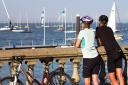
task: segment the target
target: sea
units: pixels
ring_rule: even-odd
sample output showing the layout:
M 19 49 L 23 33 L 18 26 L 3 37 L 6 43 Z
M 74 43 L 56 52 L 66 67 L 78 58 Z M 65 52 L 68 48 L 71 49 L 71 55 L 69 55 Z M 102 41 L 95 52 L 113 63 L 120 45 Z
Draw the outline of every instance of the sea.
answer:
M 44 28 L 42 27 L 37 23 L 31 23 L 29 24 L 30 28 L 29 30 L 32 32 L 27 33 L 23 33 L 8 31 L 0 31 L 0 48 L 7 47 L 14 47 L 15 44 L 15 47 L 22 46 L 27 45 L 25 46 L 38 45 L 44 45 Z M 70 33 L 66 33 L 66 40 L 65 37 L 65 31 L 61 31 L 57 29 L 59 28 L 57 24 L 58 23 L 49 23 L 51 24 L 46 24 L 45 31 L 45 45 L 50 46 L 58 46 L 65 45 L 65 39 L 66 41 L 66 45 L 71 45 L 73 41 L 72 39 L 76 38 L 76 36 L 75 32 Z M 123 40 L 118 41 L 119 44 L 122 45 L 128 45 L 128 23 L 119 23 L 117 24 L 118 28 L 123 36 Z M 39 62 L 41 61 L 37 61 L 37 63 L 34 67 L 34 74 L 35 78 L 41 81 L 43 69 L 43 67 L 42 63 Z M 10 67 L 6 62 L 1 69 L 0 67 L 0 78 L 2 78 L 11 74 L 9 74 L 10 69 L 8 68 Z M 71 69 L 73 69 L 72 65 L 73 65 L 70 61 L 66 61 L 68 62 L 65 65 L 65 72 L 68 73 L 71 77 L 73 70 Z M 66 31 L 71 31 L 75 30 L 75 23 L 67 23 Z M 82 61 L 79 66 L 79 69 L 80 81 L 79 85 L 83 85 L 82 70 Z M 50 71 L 53 71 L 58 65 L 59 64 L 54 61 L 50 66 Z M 2 27 L 8 24 L 5 23 L 1 23 L 0 26 L 1 27 Z M 21 73 L 20 77 L 25 82 L 23 75 Z M 20 28 L 27 29 L 23 27 L 26 25 L 25 24 L 21 24 L 22 27 Z M 95 29 L 96 27 L 94 23 L 91 27 Z M 24 68 L 28 69 L 26 64 L 23 64 Z

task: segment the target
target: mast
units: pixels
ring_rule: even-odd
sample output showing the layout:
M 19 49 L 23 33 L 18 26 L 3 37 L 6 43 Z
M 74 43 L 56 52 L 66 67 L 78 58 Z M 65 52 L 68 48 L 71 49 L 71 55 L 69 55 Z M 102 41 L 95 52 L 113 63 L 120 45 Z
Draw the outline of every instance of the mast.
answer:
M 29 24 L 28 18 L 28 14 L 26 12 L 26 23 L 25 28 L 27 28 L 28 30 L 27 29 L 28 33 L 30 30 L 29 30 L 29 26 L 28 22 Z
M 66 44 L 66 7 L 64 10 L 64 14 L 65 20 L 64 18 L 65 22 L 65 46 Z
M 45 45 L 45 9 L 44 7 L 41 15 L 41 26 L 43 26 L 44 31 L 44 35 L 43 40 L 44 38 L 43 43 L 44 47 Z
M 60 30 L 61 21 L 60 23 L 60 16 L 59 14 L 58 20 L 59 24 L 58 22 L 59 26 L 58 24 Z
M 45 7 L 44 10 L 44 46 L 45 44 L 45 37 L 46 39 L 45 34 Z
M 7 16 L 10 22 L 10 15 L 9 14 L 6 6 L 4 0 L 2 0 L 3 5 L 6 12 Z
M 9 27 L 12 31 L 13 27 L 10 16 L 9 14 L 5 3 L 4 0 L 2 0 L 3 5 L 7 15 L 9 22 Z

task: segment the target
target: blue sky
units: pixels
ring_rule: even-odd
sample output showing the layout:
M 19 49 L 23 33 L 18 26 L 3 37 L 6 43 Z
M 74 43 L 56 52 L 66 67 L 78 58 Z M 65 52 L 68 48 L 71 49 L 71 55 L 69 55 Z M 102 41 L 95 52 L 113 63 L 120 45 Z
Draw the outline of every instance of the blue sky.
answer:
M 29 21 L 34 22 L 35 22 L 39 21 L 40 15 L 43 8 L 45 7 L 46 11 L 46 21 L 48 22 L 53 21 L 57 21 L 58 17 L 60 12 L 65 8 L 67 9 L 67 21 L 75 21 L 75 18 L 76 14 L 80 14 L 81 16 L 85 15 L 89 15 L 93 17 L 95 20 L 96 16 L 96 13 L 99 17 L 99 15 L 104 14 L 109 15 L 110 9 L 111 9 L 113 0 L 4 0 L 6 4 L 7 8 L 12 20 L 15 21 L 19 20 L 24 21 L 26 20 L 26 17 L 28 17 Z M 118 0 L 117 3 L 119 14 L 122 23 L 123 22 L 128 22 L 128 10 L 127 12 L 128 4 L 127 6 L 128 0 Z M 0 21 L 6 22 L 7 20 L 7 18 L 6 13 L 2 4 L 2 1 L 0 0 Z

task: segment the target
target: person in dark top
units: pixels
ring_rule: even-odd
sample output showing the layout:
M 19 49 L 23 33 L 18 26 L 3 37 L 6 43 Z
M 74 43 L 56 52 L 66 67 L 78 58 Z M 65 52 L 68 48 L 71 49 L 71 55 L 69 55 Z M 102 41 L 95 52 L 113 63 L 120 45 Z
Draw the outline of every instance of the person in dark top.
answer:
M 107 26 L 108 18 L 106 15 L 101 15 L 99 18 L 99 25 L 100 26 L 96 27 L 96 38 L 98 42 L 99 47 L 100 46 L 103 45 L 106 51 L 107 57 L 107 64 L 109 76 L 110 80 L 112 85 L 125 85 L 124 82 L 124 78 L 122 72 L 122 59 L 121 55 L 120 55 L 122 51 L 114 36 L 114 34 L 111 28 Z M 119 80 L 119 84 L 117 80 L 117 78 Z

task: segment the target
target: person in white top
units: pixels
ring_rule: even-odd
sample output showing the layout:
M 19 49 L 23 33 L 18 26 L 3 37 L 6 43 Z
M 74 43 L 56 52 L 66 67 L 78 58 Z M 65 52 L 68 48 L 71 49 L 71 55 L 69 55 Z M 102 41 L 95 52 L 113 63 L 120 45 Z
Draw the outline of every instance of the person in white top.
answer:
M 91 28 L 90 27 L 91 23 L 92 25 L 93 19 L 91 17 L 87 16 L 83 16 L 80 20 L 82 21 L 82 29 L 84 29 L 80 31 L 78 35 L 78 38 L 77 38 L 75 46 L 77 47 L 81 47 L 81 50 L 83 54 L 83 76 L 85 84 L 86 85 L 91 85 L 91 78 L 92 80 L 94 85 L 99 85 L 98 74 L 100 69 L 100 65 L 101 57 L 99 55 L 97 50 L 95 46 L 95 30 Z

